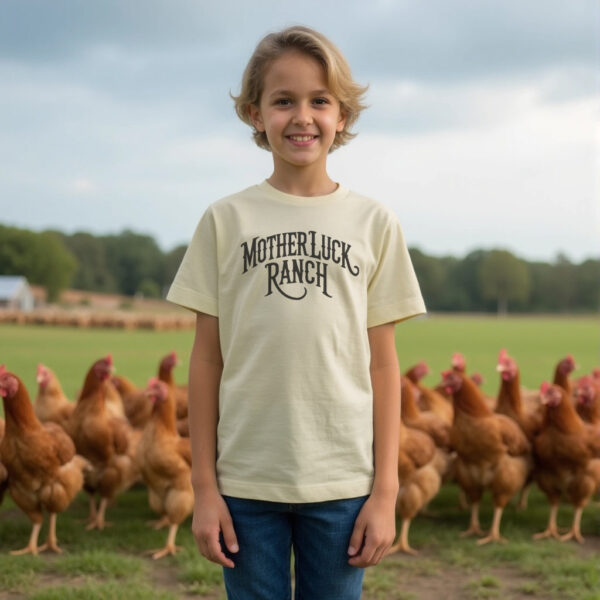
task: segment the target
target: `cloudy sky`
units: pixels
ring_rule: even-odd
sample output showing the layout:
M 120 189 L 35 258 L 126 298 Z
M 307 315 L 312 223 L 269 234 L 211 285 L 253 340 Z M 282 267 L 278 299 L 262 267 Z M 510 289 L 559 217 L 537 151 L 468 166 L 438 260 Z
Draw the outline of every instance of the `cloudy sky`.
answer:
M 402 221 L 408 243 L 430 254 L 462 256 L 474 248 L 504 247 L 528 259 L 553 260 L 560 251 L 575 261 L 600 256 L 599 58 L 600 54 L 600 2 L 596 0 L 350 0 L 343 1 L 201 0 L 0 0 L 0 222 L 32 229 L 58 228 L 66 232 L 116 233 L 126 228 L 153 235 L 165 250 L 189 241 L 197 220 L 210 202 L 269 177 L 272 165 L 270 154 L 252 144 L 249 129 L 235 117 L 229 92 L 237 93 L 243 69 L 258 40 L 267 33 L 292 24 L 304 24 L 321 30 L 345 52 L 357 81 L 370 84 L 367 101 L 370 106 L 357 123 L 358 138 L 329 157 L 329 173 L 335 181 L 390 205 Z

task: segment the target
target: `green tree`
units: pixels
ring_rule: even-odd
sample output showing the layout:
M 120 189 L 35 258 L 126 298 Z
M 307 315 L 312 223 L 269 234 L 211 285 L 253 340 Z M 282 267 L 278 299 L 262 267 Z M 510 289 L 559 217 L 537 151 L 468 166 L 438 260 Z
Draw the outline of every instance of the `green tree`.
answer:
M 498 314 L 506 314 L 509 301 L 526 301 L 530 292 L 530 281 L 529 272 L 525 263 L 507 250 L 491 250 L 481 262 L 478 273 L 481 287 L 481 293 L 484 298 L 496 300 Z
M 559 252 L 552 267 L 552 279 L 554 283 L 554 298 L 557 304 L 557 308 L 562 312 L 568 312 L 574 309 L 574 301 L 576 294 L 576 267 L 565 254 Z
M 51 231 L 39 233 L 13 227 L 0 226 L 0 274 L 21 275 L 26 277 L 30 283 L 43 286 L 46 290 L 48 301 L 52 302 L 57 300 L 61 290 L 69 287 L 77 267 L 77 260 L 65 246 L 59 235 Z
M 159 298 L 161 289 L 158 283 L 151 279 L 143 279 L 139 285 L 136 291 L 136 295 L 140 295 L 146 298 Z
M 575 280 L 576 278 L 574 305 L 583 310 L 599 311 L 600 307 L 600 260 L 588 259 L 576 267 Z
M 147 279 L 155 281 L 161 287 L 164 276 L 164 255 L 152 237 L 135 233 L 129 230 L 125 230 L 120 235 L 107 236 L 103 238 L 105 245 L 108 268 L 115 278 L 120 292 L 127 295 L 134 295 L 143 280 Z
M 468 254 L 461 260 L 457 260 L 454 266 L 451 276 L 455 287 L 457 287 L 456 296 L 461 302 L 460 310 L 477 311 L 489 311 L 493 310 L 493 306 L 482 293 L 480 278 L 479 274 L 481 270 L 481 266 L 490 252 L 483 250 L 474 250 Z
M 166 254 L 164 263 L 165 267 L 164 272 L 164 278 L 162 284 L 163 290 L 166 290 L 167 288 L 172 282 L 180 265 L 187 248 L 187 245 L 179 245 Z
M 439 309 L 440 301 L 443 295 L 444 288 L 446 281 L 446 274 L 442 262 L 436 258 L 425 254 L 416 248 L 410 248 L 410 255 L 419 283 L 421 291 L 427 306 L 432 309 Z
M 532 311 L 537 312 L 550 312 L 556 310 L 556 304 L 553 292 L 554 282 L 552 278 L 553 274 L 551 265 L 544 262 L 533 262 L 528 264 L 528 268 L 530 275 L 531 287 L 531 291 L 529 299 L 529 306 Z
M 106 248 L 102 238 L 94 236 L 88 233 L 79 232 L 69 236 L 63 236 L 65 244 L 77 258 L 79 262 L 78 268 L 74 276 L 72 286 L 77 289 L 108 293 L 114 293 L 118 291 L 115 277 L 109 268 L 106 253 Z

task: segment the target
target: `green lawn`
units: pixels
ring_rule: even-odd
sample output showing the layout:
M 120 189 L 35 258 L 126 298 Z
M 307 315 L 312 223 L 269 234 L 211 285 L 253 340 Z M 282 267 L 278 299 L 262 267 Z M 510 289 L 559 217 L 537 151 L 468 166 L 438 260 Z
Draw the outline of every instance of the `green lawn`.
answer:
M 400 364 L 403 370 L 419 360 L 427 360 L 432 372 L 425 380 L 426 385 L 437 383 L 441 370 L 448 369 L 452 352 L 460 351 L 466 356 L 468 372 L 479 371 L 484 377 L 484 390 L 489 393 L 497 392 L 498 378 L 495 370 L 498 351 L 504 347 L 520 363 L 522 384 L 537 388 L 543 380 L 551 380 L 556 362 L 567 354 L 572 354 L 578 366 L 575 376 L 588 372 L 600 363 L 600 319 L 596 317 L 459 317 L 434 315 L 401 323 L 396 328 L 396 339 Z M 41 362 L 52 368 L 60 379 L 66 394 L 72 398 L 81 387 L 86 370 L 99 357 L 111 352 L 118 373 L 125 375 L 141 386 L 155 373 L 160 358 L 172 350 L 176 351 L 181 361 L 175 372 L 178 381 L 187 381 L 187 363 L 193 339 L 193 331 L 154 332 L 145 330 L 127 331 L 34 326 L 0 325 L 0 363 L 21 376 L 33 397 L 35 390 L 35 372 L 37 364 Z
M 522 385 L 537 389 L 543 380 L 552 380 L 554 368 L 558 360 L 569 354 L 573 355 L 578 368 L 572 376 L 577 377 L 600 365 L 600 317 L 515 317 L 501 318 L 485 316 L 433 316 L 422 319 L 414 319 L 396 326 L 396 342 L 400 364 L 403 369 L 422 359 L 428 362 L 432 373 L 424 380 L 428 386 L 440 381 L 440 371 L 449 368 L 451 354 L 457 351 L 465 354 L 468 372 L 480 372 L 484 378 L 484 390 L 488 393 L 497 393 L 499 378 L 495 369 L 499 350 L 504 347 L 517 361 L 520 368 Z

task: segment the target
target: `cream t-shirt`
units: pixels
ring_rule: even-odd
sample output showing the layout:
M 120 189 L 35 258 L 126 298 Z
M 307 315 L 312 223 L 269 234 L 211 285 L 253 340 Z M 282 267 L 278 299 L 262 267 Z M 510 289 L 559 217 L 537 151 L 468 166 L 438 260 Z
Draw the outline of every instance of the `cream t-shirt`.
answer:
M 266 181 L 213 203 L 202 216 L 166 299 L 189 309 L 218 316 L 221 349 L 224 363 L 219 394 L 217 477 L 222 495 L 290 503 L 326 501 L 370 494 L 373 478 L 373 437 L 372 390 L 369 369 L 370 356 L 367 327 L 414 317 L 426 311 L 397 217 L 384 205 L 339 186 L 335 192 L 323 196 L 303 197 L 282 193 Z

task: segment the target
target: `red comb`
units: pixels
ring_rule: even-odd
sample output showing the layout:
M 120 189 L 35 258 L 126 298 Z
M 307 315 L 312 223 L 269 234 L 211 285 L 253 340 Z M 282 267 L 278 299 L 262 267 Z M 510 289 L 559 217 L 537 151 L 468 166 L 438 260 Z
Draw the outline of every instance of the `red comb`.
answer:
M 540 391 L 542 395 L 545 395 L 550 387 L 550 384 L 546 381 L 545 381 L 541 384 Z
M 465 358 L 463 354 L 459 352 L 455 352 L 452 356 L 451 363 L 453 367 L 459 368 L 464 371 L 465 365 Z
M 156 377 L 151 377 L 148 381 L 147 387 L 152 387 L 154 386 L 158 383 L 159 379 Z
M 594 382 L 592 377 L 588 375 L 584 376 L 583 376 L 577 380 L 576 385 L 579 386 L 593 386 Z
M 472 374 L 471 378 L 474 383 L 476 383 L 476 385 L 480 386 L 482 385 L 484 381 L 483 376 L 479 373 L 477 372 Z
M 508 355 L 507 351 L 504 348 L 500 350 L 498 358 L 498 362 L 501 362 L 505 361 Z
M 6 373 L 6 368 L 4 364 L 0 365 L 0 375 L 2 375 Z
M 450 375 L 453 373 L 451 370 L 446 370 L 441 372 L 442 378 L 446 379 Z

